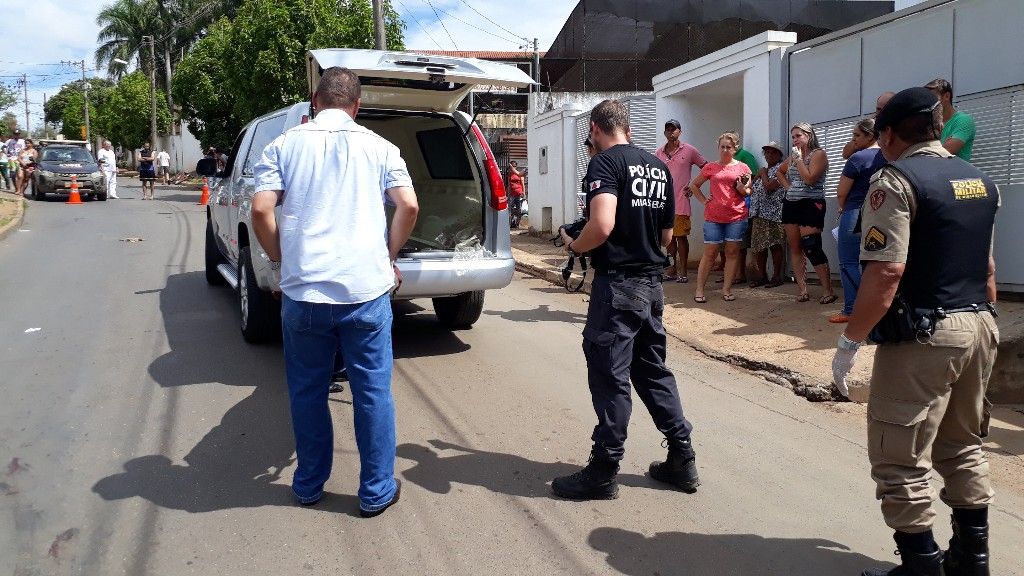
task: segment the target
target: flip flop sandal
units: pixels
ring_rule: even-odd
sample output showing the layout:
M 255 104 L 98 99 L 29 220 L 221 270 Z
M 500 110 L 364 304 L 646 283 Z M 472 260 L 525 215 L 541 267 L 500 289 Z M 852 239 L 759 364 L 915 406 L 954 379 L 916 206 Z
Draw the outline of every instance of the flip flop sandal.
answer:
M 707 300 L 705 296 L 694 296 L 693 299 L 695 303 L 697 303 L 702 304 L 707 302 Z
M 827 305 L 836 302 L 838 298 L 836 294 L 829 295 L 823 296 L 818 300 L 821 305 Z
M 736 299 L 735 295 L 733 294 L 723 294 L 722 299 L 723 297 L 723 300 L 728 302 L 735 301 Z
M 765 285 L 767 282 L 764 280 L 754 280 L 749 283 L 749 287 L 752 288 L 756 288 Z
M 781 279 L 777 280 L 772 280 L 765 284 L 766 289 L 767 288 L 773 288 L 778 287 L 783 285 L 783 281 Z
M 662 282 L 669 282 L 678 281 L 678 277 L 664 274 L 662 276 Z
M 686 276 L 678 276 L 675 281 L 678 283 L 682 283 L 683 284 L 688 283 L 688 277 Z
M 807 302 L 811 299 L 808 293 L 803 293 L 798 296 L 796 300 L 798 302 Z

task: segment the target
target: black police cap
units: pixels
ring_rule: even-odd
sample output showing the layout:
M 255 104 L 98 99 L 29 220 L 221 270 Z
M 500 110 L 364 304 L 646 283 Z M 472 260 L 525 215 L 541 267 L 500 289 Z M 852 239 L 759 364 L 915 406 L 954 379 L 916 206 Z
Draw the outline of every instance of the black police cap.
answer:
M 886 128 L 894 127 L 907 117 L 923 114 L 930 114 L 940 104 L 938 98 L 928 89 L 921 87 L 915 87 L 901 91 L 893 96 L 877 115 L 875 122 L 875 131 L 880 132 Z

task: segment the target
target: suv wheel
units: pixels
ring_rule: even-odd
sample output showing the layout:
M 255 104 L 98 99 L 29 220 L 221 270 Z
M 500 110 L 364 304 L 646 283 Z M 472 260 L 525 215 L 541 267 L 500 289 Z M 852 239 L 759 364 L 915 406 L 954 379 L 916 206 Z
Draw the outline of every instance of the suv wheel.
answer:
M 37 183 L 34 179 L 31 182 L 32 194 L 32 198 L 36 201 L 46 201 L 46 193 L 42 191 L 41 187 Z
M 434 298 L 432 300 L 436 316 L 441 324 L 450 329 L 461 329 L 470 328 L 479 318 L 483 310 L 484 296 L 484 291 L 475 291 L 459 294 L 455 296 Z
M 262 343 L 275 340 L 280 336 L 281 319 L 279 302 L 268 292 L 263 290 L 258 286 L 252 266 L 249 246 L 240 250 L 239 263 L 239 299 L 241 318 L 240 327 L 244 340 L 250 343 Z
M 205 274 L 206 280 L 209 285 L 221 285 L 225 284 L 225 280 L 217 269 L 219 265 L 225 263 L 226 261 L 219 251 L 214 233 L 212 229 L 212 223 L 208 218 L 206 227 L 205 250 Z

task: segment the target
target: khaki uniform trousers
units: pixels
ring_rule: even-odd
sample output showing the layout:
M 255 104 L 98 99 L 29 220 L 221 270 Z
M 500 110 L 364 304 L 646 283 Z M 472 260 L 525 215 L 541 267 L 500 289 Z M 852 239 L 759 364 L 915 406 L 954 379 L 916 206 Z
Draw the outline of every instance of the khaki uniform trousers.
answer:
M 978 508 L 988 505 L 993 499 L 988 463 L 982 449 L 983 439 L 988 434 L 989 404 L 985 396 L 996 354 L 999 336 L 994 318 L 988 311 L 957 313 L 939 321 L 935 333 L 926 344 L 914 341 L 880 345 L 876 350 L 868 406 L 868 450 L 876 492 L 887 525 L 895 530 L 917 534 L 931 528 L 936 514 L 932 506 L 935 495 L 930 480 L 933 467 L 945 481 L 940 497 L 950 507 Z

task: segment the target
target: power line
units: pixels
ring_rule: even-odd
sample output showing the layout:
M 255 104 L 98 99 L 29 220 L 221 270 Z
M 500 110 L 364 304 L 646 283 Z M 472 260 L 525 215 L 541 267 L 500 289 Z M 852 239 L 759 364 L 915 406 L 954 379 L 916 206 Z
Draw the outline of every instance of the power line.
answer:
M 484 29 L 468 22 L 446 11 L 442 8 L 436 8 L 435 13 L 439 11 L 444 14 L 459 22 L 484 33 L 488 34 L 497 38 L 514 44 L 520 46 L 525 39 L 523 38 L 509 39 L 509 38 Z M 430 4 L 429 0 L 425 0 L 429 4 Z
M 407 7 L 404 4 L 401 0 L 397 0 L 398 3 L 409 16 L 414 19 L 417 24 L 424 33 L 439 49 L 444 50 L 440 43 L 431 35 L 411 10 Z
M 492 24 L 515 37 L 525 40 L 526 38 L 515 33 L 496 22 L 481 12 L 473 6 L 466 0 L 459 0 L 464 4 L 479 15 Z
M 430 0 L 424 0 L 433 11 L 437 20 L 444 30 L 453 44 L 456 50 L 459 50 L 457 45 L 438 13 L 438 9 L 434 7 Z

